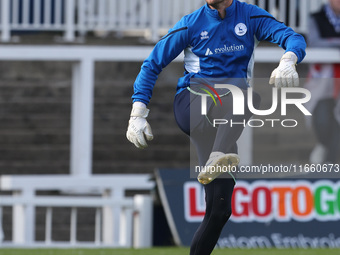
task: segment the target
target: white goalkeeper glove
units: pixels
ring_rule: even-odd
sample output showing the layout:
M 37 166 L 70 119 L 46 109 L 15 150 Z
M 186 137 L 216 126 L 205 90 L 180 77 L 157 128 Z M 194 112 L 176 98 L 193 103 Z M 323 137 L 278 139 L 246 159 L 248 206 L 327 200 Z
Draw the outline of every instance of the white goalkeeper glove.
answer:
M 275 87 L 279 88 L 284 87 L 295 87 L 299 86 L 299 77 L 295 67 L 298 59 L 295 53 L 289 51 L 284 54 L 281 59 L 280 62 L 279 66 L 272 72 L 270 79 L 269 84 L 275 84 Z
M 148 115 L 149 111 L 149 109 L 147 109 L 145 104 L 141 102 L 135 102 L 133 104 L 128 127 L 126 134 L 127 139 L 132 143 L 138 148 L 143 149 L 147 147 L 148 146 L 146 140 L 150 141 L 154 138 L 153 137 L 152 131 L 150 126 L 146 119 Z

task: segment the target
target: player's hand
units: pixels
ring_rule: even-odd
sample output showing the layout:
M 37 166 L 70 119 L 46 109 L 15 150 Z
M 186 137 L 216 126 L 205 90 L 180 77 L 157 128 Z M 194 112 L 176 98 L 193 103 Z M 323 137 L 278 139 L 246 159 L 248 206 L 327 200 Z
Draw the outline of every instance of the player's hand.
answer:
M 145 104 L 141 102 L 135 102 L 133 105 L 130 117 L 128 128 L 126 134 L 127 139 L 132 143 L 138 148 L 143 149 L 147 147 L 148 146 L 146 140 L 150 141 L 154 138 L 153 137 L 152 131 L 150 126 L 146 119 L 148 115 L 149 111 L 149 109 L 147 109 Z
M 272 73 L 270 79 L 269 84 L 275 84 L 275 87 L 279 88 L 284 87 L 295 87 L 299 86 L 299 77 L 295 67 L 298 59 L 294 52 L 286 52 L 282 57 L 279 65 Z

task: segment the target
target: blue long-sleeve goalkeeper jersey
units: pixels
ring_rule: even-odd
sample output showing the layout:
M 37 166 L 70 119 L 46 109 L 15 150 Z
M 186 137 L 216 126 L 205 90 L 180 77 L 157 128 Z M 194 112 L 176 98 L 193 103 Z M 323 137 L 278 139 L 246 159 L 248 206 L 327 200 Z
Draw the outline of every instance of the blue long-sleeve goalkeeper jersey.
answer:
M 277 20 L 267 12 L 259 7 L 234 0 L 232 4 L 226 10 L 226 17 L 223 19 L 220 18 L 217 10 L 212 9 L 206 4 L 199 9 L 192 13 L 183 17 L 156 45 L 148 58 L 144 62 L 134 84 L 134 93 L 132 97 L 133 101 L 140 101 L 148 105 L 151 98 L 153 88 L 160 72 L 166 66 L 184 50 L 184 65 L 185 69 L 184 76 L 178 80 L 177 89 L 177 94 L 189 86 L 191 78 L 251 78 L 254 61 L 254 50 L 259 41 L 263 40 L 275 43 L 287 51 L 292 51 L 298 56 L 298 63 L 302 61 L 305 55 L 306 42 L 302 36 L 294 32 L 293 30 Z

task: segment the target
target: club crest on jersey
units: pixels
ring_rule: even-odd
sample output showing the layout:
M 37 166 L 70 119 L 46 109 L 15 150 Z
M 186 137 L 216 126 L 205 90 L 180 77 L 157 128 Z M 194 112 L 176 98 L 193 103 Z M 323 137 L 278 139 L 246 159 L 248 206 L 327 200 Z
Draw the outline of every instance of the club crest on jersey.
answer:
M 202 31 L 200 35 L 201 35 L 201 40 L 209 39 L 208 32 L 206 31 Z
M 238 36 L 242 36 L 246 34 L 247 32 L 247 27 L 244 23 L 240 23 L 236 25 L 235 28 L 235 32 Z

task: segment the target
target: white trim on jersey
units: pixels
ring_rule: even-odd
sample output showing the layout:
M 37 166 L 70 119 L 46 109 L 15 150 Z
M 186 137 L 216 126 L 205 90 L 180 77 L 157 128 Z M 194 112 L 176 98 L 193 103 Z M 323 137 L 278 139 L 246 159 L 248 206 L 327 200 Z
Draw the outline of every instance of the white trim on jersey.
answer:
M 254 45 L 254 50 L 252 54 L 251 59 L 249 61 L 247 69 L 247 79 L 249 84 L 251 85 L 250 79 L 251 80 L 253 78 L 254 62 L 255 62 L 254 57 L 254 52 L 259 43 L 259 42 L 256 37 L 256 36 L 253 37 L 255 38 Z
M 200 67 L 200 61 L 199 57 L 192 52 L 192 46 L 188 46 L 184 51 L 184 57 L 185 69 L 190 73 L 197 73 L 201 70 Z

